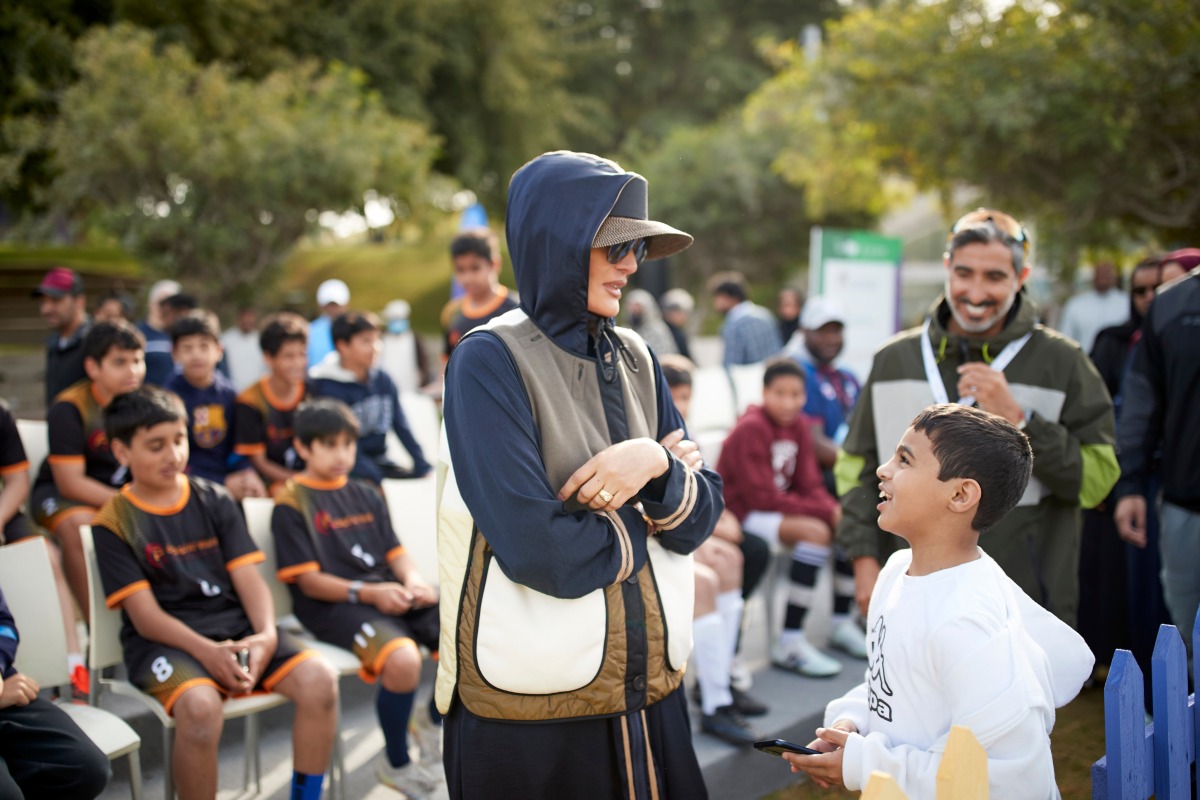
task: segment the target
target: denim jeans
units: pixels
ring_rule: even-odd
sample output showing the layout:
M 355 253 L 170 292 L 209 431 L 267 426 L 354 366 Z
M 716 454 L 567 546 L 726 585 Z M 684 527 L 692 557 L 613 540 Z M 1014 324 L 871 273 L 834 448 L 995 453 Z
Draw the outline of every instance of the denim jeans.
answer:
M 1173 621 L 1191 652 L 1192 632 L 1200 600 L 1200 514 L 1163 501 L 1161 508 L 1160 525 L 1160 550 L 1162 558 L 1162 581 L 1165 601 Z

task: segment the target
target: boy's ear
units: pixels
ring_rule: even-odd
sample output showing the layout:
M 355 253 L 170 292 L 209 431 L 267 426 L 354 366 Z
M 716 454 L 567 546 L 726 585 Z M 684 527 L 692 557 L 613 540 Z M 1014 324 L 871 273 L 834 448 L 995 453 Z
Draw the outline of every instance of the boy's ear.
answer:
M 953 490 L 948 502 L 948 508 L 956 513 L 973 513 L 978 506 L 982 496 L 981 488 L 976 480 L 968 478 L 952 480 Z
M 111 452 L 121 466 L 128 467 L 130 458 L 130 450 L 128 445 L 121 440 L 113 439 L 109 444 Z
M 311 458 L 311 450 L 305 445 L 301 441 L 298 437 L 293 437 L 292 444 L 297 454 L 306 462 Z
M 98 377 L 100 369 L 100 365 L 95 359 L 90 356 L 84 358 L 83 364 L 85 373 L 90 380 L 96 381 Z

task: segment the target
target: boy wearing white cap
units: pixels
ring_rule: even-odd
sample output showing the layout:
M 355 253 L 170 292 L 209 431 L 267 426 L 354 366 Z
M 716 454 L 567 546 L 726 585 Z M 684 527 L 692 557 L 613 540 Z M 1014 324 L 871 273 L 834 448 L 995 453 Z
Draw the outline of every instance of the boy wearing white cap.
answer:
M 333 319 L 345 312 L 350 300 L 350 293 L 347 284 L 339 279 L 329 279 L 319 285 L 316 297 L 318 306 L 322 308 L 322 314 L 310 322 L 309 328 L 308 349 L 308 364 L 310 368 L 321 362 L 326 355 L 334 351 L 331 328 Z

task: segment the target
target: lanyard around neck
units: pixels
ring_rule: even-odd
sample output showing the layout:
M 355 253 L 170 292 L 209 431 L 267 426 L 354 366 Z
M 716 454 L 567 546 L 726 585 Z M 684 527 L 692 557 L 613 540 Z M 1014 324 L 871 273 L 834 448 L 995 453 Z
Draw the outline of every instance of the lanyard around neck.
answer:
M 936 403 L 944 404 L 949 402 L 947 389 L 941 376 L 929 337 L 930 321 L 927 319 L 923 327 L 921 338 L 922 355 L 927 381 Z M 989 365 L 991 369 L 1002 372 L 1022 349 L 1032 336 L 1032 330 L 1023 336 L 1007 344 Z M 963 396 L 956 402 L 968 406 L 974 405 L 976 401 L 973 396 Z

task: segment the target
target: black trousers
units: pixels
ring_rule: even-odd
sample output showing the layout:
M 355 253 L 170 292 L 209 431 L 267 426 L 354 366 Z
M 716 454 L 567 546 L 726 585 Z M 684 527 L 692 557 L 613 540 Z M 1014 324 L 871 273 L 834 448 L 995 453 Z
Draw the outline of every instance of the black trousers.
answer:
M 90 800 L 101 793 L 111 777 L 111 766 L 107 758 L 65 712 L 49 701 L 39 698 L 24 707 L 14 706 L 0 710 L 0 800 L 14 800 L 48 798 L 67 800 Z
M 652 794 L 664 800 L 706 800 L 707 793 L 692 745 L 691 731 L 683 689 L 677 689 L 661 702 L 623 717 L 540 723 L 500 722 L 481 718 L 468 711 L 456 696 L 444 723 L 444 763 L 450 797 L 454 800 L 527 800 L 546 798 L 580 800 L 649 800 Z

